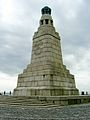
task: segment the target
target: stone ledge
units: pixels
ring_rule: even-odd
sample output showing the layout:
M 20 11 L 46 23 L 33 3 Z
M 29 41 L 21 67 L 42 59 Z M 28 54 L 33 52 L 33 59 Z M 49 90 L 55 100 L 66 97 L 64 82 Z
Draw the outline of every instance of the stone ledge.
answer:
M 90 103 L 90 96 L 49 96 L 51 97 L 47 96 L 44 97 L 40 96 L 27 96 L 29 97 L 23 96 L 0 96 L 0 104 L 7 104 L 16 105 L 20 105 L 31 106 L 32 104 L 34 105 L 38 104 L 36 105 L 43 106 L 53 105 L 62 106 L 70 105 L 79 104 Z
M 90 103 L 90 96 L 55 96 L 47 97 L 49 96 L 45 97 L 38 96 L 39 97 L 35 98 L 41 101 L 45 101 L 44 102 L 46 101 L 48 103 L 49 102 L 53 104 L 64 105 L 68 105 L 79 104 Z

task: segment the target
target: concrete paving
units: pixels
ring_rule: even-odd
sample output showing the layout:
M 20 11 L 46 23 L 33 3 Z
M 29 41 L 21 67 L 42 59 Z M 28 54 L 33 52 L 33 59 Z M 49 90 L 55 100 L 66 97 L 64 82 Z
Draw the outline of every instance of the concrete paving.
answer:
M 0 105 L 0 120 L 90 120 L 90 104 L 84 104 L 82 105 L 63 106 L 59 106 L 61 107 L 56 106 L 52 107 L 52 106 L 45 107 L 33 106 L 18 106 L 4 105 Z

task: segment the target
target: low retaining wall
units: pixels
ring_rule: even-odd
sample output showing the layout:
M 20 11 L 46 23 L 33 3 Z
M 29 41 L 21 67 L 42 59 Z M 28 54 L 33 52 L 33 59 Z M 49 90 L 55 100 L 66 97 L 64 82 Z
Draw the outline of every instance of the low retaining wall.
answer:
M 90 103 L 90 96 L 63 96 L 65 97 L 61 96 L 54 96 L 48 97 L 44 97 L 38 96 L 40 97 L 36 97 L 37 99 L 43 103 L 47 103 L 61 105 L 68 105 L 79 104 Z
M 63 106 L 70 105 L 79 104 L 90 103 L 90 96 L 89 95 L 85 96 L 84 95 L 82 96 L 49 96 L 51 97 L 47 96 L 43 97 L 44 96 L 0 96 L 0 104 L 11 104 L 15 105 L 13 104 L 25 105 L 29 105 L 33 104 L 34 106 L 34 104 L 39 105 L 43 105 L 41 106 L 45 105 L 49 106 L 47 105 L 54 105 Z

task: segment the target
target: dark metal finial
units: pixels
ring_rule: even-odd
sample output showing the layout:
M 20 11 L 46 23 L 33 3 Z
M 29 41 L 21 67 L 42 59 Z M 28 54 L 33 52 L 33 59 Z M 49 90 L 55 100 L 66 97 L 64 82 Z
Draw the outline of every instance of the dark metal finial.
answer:
M 42 11 L 42 15 L 47 14 L 51 15 L 51 10 L 48 6 L 44 6 L 46 7 L 42 8 L 41 13 Z

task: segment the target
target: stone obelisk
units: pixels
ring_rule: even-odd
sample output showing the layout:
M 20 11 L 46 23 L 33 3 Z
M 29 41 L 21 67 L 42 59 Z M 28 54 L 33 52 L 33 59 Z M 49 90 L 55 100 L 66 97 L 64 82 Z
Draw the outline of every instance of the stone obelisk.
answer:
M 17 86 L 14 90 L 14 91 L 13 95 L 18 96 L 54 96 L 73 95 L 78 95 L 79 93 L 78 89 L 76 87 L 75 82 L 74 75 L 70 74 L 69 70 L 66 67 L 63 63 L 61 48 L 60 38 L 59 34 L 55 31 L 55 29 L 53 25 L 53 20 L 51 16 L 51 10 L 50 8 L 46 6 L 47 7 L 42 8 L 41 13 L 42 11 L 42 15 L 40 20 L 40 24 L 38 29 L 37 32 L 34 33 L 33 40 L 32 48 L 31 63 L 27 65 L 27 67 L 28 68 L 24 69 L 23 73 L 18 75 L 18 81 Z

